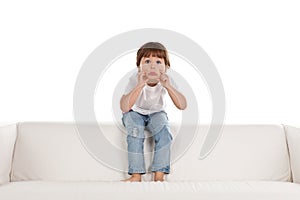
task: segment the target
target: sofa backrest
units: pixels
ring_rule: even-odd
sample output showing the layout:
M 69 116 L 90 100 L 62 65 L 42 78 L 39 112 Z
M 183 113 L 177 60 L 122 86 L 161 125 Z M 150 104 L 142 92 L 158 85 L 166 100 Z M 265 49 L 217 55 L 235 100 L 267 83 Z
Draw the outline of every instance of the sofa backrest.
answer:
M 224 125 L 221 136 L 212 152 L 203 160 L 198 159 L 201 146 L 202 146 L 205 135 L 208 132 L 209 126 L 200 126 L 198 136 L 187 152 L 178 161 L 173 164 L 173 173 L 169 175 L 168 179 L 173 181 L 182 180 L 251 180 L 274 181 L 291 181 L 291 174 L 289 156 L 284 129 L 282 125 L 266 125 L 261 124 L 257 125 Z
M 199 160 L 200 150 L 209 129 L 209 125 L 198 125 L 193 142 L 186 151 L 182 153 L 181 157 L 175 160 L 173 159 L 171 165 L 171 173 L 166 177 L 168 181 L 209 180 L 260 180 L 289 181 L 291 177 L 289 158 L 284 130 L 281 125 L 224 125 L 221 136 L 212 152 L 205 159 Z M 127 177 L 127 159 L 124 154 L 116 155 L 112 154 L 105 148 L 102 149 L 105 155 L 119 158 L 118 169 L 109 166 L 105 163 L 99 161 L 95 157 L 84 144 L 80 136 L 82 134 L 88 134 L 97 125 L 85 124 L 86 131 L 79 135 L 75 123 L 67 122 L 23 122 L 18 124 L 17 129 L 17 136 L 12 166 L 11 179 L 13 181 L 35 180 L 70 181 L 117 181 Z M 124 128 L 111 124 L 106 125 L 101 125 L 101 129 L 106 138 L 114 148 L 120 149 L 126 151 L 126 134 Z M 178 155 L 177 149 L 179 149 L 180 141 L 175 142 L 180 134 L 193 134 L 191 133 L 181 133 L 179 125 L 172 125 L 173 140 L 172 151 Z M 148 137 L 145 142 L 145 152 L 150 151 L 153 146 L 153 141 Z M 147 169 L 151 162 L 151 156 L 146 159 Z M 145 179 L 150 179 L 148 174 Z M 99 141 L 100 147 L 103 142 Z M 190 130 L 195 131 L 191 126 Z M 95 145 L 99 142 L 95 140 Z

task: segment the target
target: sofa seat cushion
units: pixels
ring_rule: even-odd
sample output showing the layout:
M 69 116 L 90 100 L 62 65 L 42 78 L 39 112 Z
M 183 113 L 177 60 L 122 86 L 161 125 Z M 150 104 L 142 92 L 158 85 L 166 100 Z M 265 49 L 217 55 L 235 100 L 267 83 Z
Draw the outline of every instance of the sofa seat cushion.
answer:
M 11 200 L 41 200 L 39 199 L 48 200 L 82 200 L 87 199 L 91 200 L 106 199 L 150 199 L 170 199 L 174 200 L 179 199 L 227 199 L 233 200 L 238 199 L 249 200 L 247 199 L 264 200 L 300 200 L 300 184 L 290 183 L 292 182 L 260 181 L 204 181 L 188 182 L 184 181 L 180 182 L 148 182 L 136 183 L 114 181 L 110 182 L 70 182 L 24 181 L 12 182 L 0 187 L 0 199 Z

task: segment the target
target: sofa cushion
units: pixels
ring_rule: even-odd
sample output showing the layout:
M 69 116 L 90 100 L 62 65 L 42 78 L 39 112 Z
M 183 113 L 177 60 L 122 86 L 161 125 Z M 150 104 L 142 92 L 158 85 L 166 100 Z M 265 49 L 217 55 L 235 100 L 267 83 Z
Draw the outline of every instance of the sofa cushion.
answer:
M 180 146 L 183 144 L 182 137 L 185 134 L 193 134 L 193 128 L 188 127 L 184 127 L 185 133 L 180 132 L 181 129 L 174 129 L 172 126 L 174 140 L 171 153 L 172 159 L 171 168 L 171 172 L 166 179 L 170 181 L 226 180 L 265 180 L 290 181 L 290 171 L 289 160 L 284 130 L 281 125 L 225 125 L 221 136 L 215 148 L 209 156 L 203 160 L 199 159 L 200 150 L 210 125 L 199 125 L 195 133 L 195 139 L 186 151 L 182 152 L 178 152 Z M 127 169 L 127 157 L 113 154 L 104 147 L 102 151 L 108 156 L 113 156 L 118 158 L 121 162 L 120 171 L 99 162 L 90 154 L 81 142 L 77 134 L 74 124 L 60 122 L 56 123 L 52 122 L 24 122 L 19 125 L 12 170 L 12 181 L 31 180 L 76 181 L 95 180 L 104 181 L 124 179 L 128 176 L 125 172 Z M 119 149 L 126 151 L 126 135 L 117 127 L 113 124 L 109 124 L 101 127 L 104 133 L 113 146 Z M 151 148 L 151 143 L 145 142 L 145 152 L 149 152 Z M 146 159 L 147 170 L 151 163 L 151 159 Z M 143 176 L 144 180 L 152 180 L 150 175 Z M 88 134 L 91 127 L 87 123 L 86 134 Z M 96 145 L 101 143 L 101 141 L 95 141 Z M 174 155 L 181 155 L 181 157 L 174 157 Z
M 23 122 L 18 124 L 18 137 L 16 144 L 11 177 L 12 181 L 37 180 L 58 180 L 67 181 L 80 180 L 84 181 L 95 180 L 120 180 L 126 178 L 125 174 L 113 169 L 97 161 L 87 150 L 78 136 L 76 127 L 73 123 L 53 122 Z M 93 129 L 95 125 L 87 125 L 88 128 Z M 107 131 L 116 132 L 113 130 L 108 127 Z M 126 163 L 124 163 L 124 168 L 126 168 Z M 88 129 L 86 133 L 88 134 Z
M 300 128 L 291 126 L 285 125 L 285 127 L 287 139 L 289 150 L 291 166 L 293 182 L 300 183 Z
M 2 125 L 0 128 L 0 185 L 9 182 L 10 180 L 11 164 L 13 155 L 14 147 L 16 136 L 16 124 L 12 124 L 10 125 Z
M 257 181 L 259 182 L 249 181 L 242 182 L 234 181 L 223 181 L 179 182 L 147 182 L 137 183 L 109 182 L 58 182 L 36 181 L 25 181 L 23 182 L 13 182 L 0 187 L 0 199 L 19 200 L 51 200 L 55 199 L 72 200 L 81 200 L 85 199 L 92 200 L 106 199 L 113 200 L 128 199 L 137 200 L 144 199 L 146 200 L 161 199 L 183 200 L 181 199 L 197 200 L 201 199 L 208 200 L 214 199 L 225 200 L 287 200 L 300 200 L 300 193 L 299 184 L 287 182 L 273 182 Z
M 207 134 L 209 126 L 199 126 L 199 133 L 191 146 L 180 159 L 174 161 L 172 165 L 172 171 L 166 180 L 178 181 L 181 180 L 189 181 L 206 180 L 259 180 L 286 181 L 290 181 L 291 176 L 289 158 L 284 129 L 282 125 L 256 124 L 250 125 L 244 124 L 239 125 L 224 125 L 221 136 L 212 152 L 203 160 L 199 159 L 200 150 L 203 143 L 203 139 Z M 173 152 L 177 149 L 175 147 Z

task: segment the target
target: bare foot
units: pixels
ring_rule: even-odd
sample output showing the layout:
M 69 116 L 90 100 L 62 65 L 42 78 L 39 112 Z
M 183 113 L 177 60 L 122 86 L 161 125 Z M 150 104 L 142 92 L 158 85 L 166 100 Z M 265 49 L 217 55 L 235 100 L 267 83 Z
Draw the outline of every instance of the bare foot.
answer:
M 129 178 L 121 181 L 125 182 L 141 182 L 141 175 L 139 174 L 131 174 L 133 175 Z
M 164 172 L 155 172 L 154 177 L 154 181 L 159 181 L 163 182 L 164 180 Z

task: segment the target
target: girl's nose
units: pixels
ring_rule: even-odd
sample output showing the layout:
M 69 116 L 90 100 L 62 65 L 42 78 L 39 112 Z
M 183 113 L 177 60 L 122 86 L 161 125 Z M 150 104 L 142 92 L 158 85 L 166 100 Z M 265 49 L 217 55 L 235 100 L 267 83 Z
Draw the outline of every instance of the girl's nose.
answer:
M 155 68 L 155 64 L 153 62 L 151 65 L 151 69 L 154 69 Z

